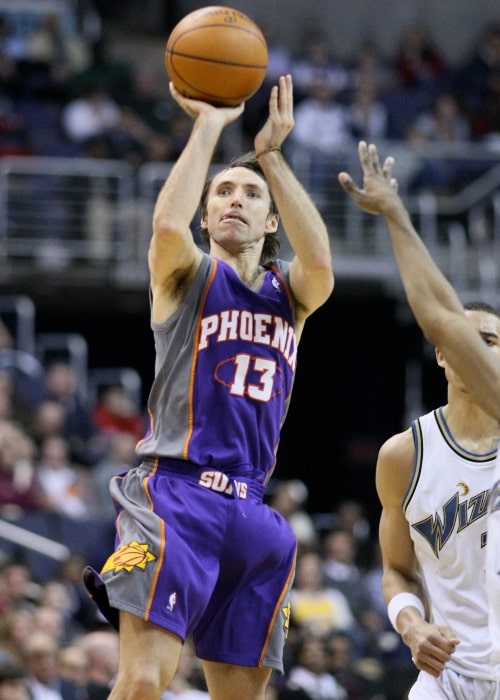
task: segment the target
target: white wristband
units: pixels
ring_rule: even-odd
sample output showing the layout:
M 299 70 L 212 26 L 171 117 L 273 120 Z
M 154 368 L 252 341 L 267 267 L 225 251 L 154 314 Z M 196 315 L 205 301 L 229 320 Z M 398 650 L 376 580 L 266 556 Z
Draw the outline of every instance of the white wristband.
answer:
M 410 607 L 416 608 L 425 620 L 425 608 L 420 598 L 414 594 L 407 592 L 402 592 L 397 594 L 389 601 L 388 608 L 388 616 L 392 625 L 397 632 L 398 630 L 396 624 L 397 617 L 403 608 Z

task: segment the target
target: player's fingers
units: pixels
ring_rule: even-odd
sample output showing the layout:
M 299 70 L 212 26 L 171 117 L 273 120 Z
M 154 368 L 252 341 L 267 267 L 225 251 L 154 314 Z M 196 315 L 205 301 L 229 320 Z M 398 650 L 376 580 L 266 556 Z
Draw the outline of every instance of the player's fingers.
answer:
M 385 177 L 389 180 L 391 179 L 392 175 L 392 170 L 394 163 L 394 158 L 390 156 L 385 159 L 382 170 Z
M 424 671 L 428 673 L 434 677 L 438 677 L 443 670 L 445 666 L 442 662 L 430 656 L 419 655 L 418 660 L 412 657 L 415 665 L 419 670 Z
M 293 84 L 291 75 L 287 74 L 289 75 L 284 76 L 282 85 L 283 89 L 283 102 L 281 106 L 286 116 L 288 121 L 293 120 Z M 280 97 L 281 95 L 281 88 L 280 90 Z
M 372 168 L 377 172 L 384 172 L 381 166 L 377 148 L 373 143 L 368 146 L 368 156 L 369 162 Z
M 370 165 L 370 159 L 366 142 L 361 140 L 358 144 L 358 153 L 361 166 L 364 173 L 368 172 Z
M 354 191 L 355 187 L 354 183 L 352 179 L 348 173 L 344 172 L 340 172 L 338 175 L 338 180 L 341 186 L 348 192 Z

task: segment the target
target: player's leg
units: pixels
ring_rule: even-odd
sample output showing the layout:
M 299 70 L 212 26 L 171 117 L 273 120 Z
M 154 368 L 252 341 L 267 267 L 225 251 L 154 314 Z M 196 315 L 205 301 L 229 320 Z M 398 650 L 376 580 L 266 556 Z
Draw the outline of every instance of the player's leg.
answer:
M 163 692 L 170 682 L 177 668 L 182 647 L 182 641 L 178 636 L 170 632 L 129 613 L 121 611 L 119 636 L 120 642 L 120 656 L 118 672 L 116 681 L 108 700 L 158 700 Z
M 202 663 L 211 700 L 252 700 L 265 700 L 265 690 L 272 672 L 272 668 L 254 668 L 222 663 L 203 661 Z

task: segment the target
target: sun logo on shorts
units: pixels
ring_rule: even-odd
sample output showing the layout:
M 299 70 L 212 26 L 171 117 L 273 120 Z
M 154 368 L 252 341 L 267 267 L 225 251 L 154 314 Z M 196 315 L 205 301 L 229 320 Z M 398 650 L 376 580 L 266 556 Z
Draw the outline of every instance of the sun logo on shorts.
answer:
M 116 571 L 125 570 L 129 572 L 134 568 L 139 568 L 144 570 L 147 564 L 157 559 L 149 550 L 149 544 L 140 544 L 135 541 L 133 541 L 128 544 L 121 545 L 108 559 L 102 568 L 101 573 L 112 570 Z
M 285 606 L 281 608 L 282 613 L 284 617 L 284 622 L 283 626 L 285 633 L 285 637 L 289 636 L 288 635 L 289 627 L 290 624 L 291 606 L 289 601 L 288 604 Z

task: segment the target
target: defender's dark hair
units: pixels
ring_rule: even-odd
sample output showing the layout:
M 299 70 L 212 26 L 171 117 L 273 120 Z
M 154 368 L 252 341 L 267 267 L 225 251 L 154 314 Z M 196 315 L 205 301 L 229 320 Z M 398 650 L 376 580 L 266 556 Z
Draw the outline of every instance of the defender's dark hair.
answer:
M 227 167 L 208 177 L 205 183 L 200 200 L 200 212 L 202 217 L 206 215 L 208 193 L 211 185 L 215 177 L 221 172 L 238 167 L 246 168 L 256 173 L 268 184 L 263 171 L 259 163 L 255 158 L 255 152 L 251 151 L 240 156 L 233 158 Z M 265 236 L 260 262 L 262 264 L 275 259 L 279 249 L 280 243 L 278 231 L 274 233 L 270 233 Z M 210 235 L 207 229 L 201 229 L 200 234 L 201 239 L 208 247 Z M 277 207 L 270 192 L 271 200 L 269 214 L 278 214 Z
M 470 301 L 463 305 L 465 310 L 476 311 L 482 311 L 486 313 L 489 313 L 496 316 L 500 318 L 500 314 L 498 310 L 490 304 L 486 302 L 480 301 Z

